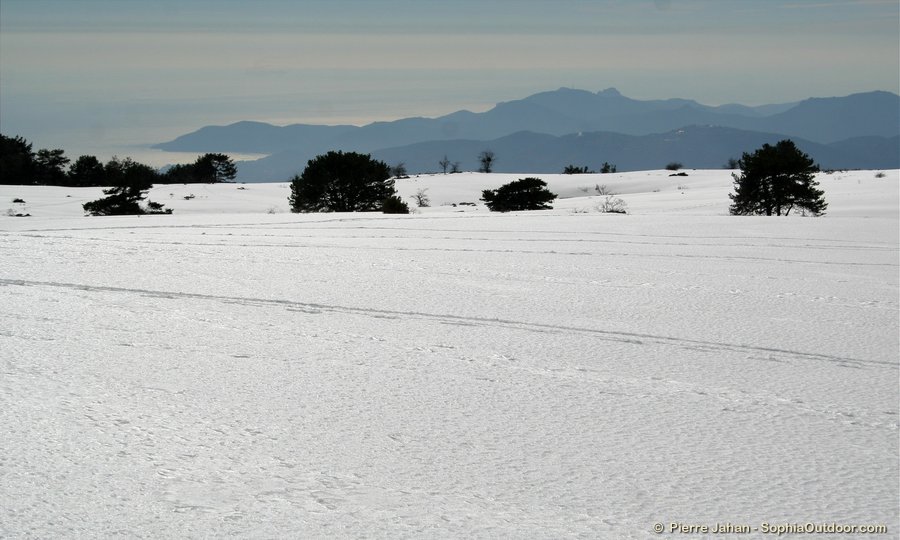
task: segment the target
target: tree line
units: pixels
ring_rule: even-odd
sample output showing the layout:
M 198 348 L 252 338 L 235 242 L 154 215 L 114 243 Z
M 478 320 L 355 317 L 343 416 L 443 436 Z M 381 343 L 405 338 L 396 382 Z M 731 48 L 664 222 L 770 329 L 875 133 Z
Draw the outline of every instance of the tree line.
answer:
M 293 212 L 349 212 L 382 210 L 387 213 L 409 213 L 406 204 L 398 198 L 392 176 L 401 177 L 398 171 L 406 172 L 402 164 L 392 168 L 368 155 L 333 151 L 309 161 L 305 171 L 292 179 L 289 201 Z M 782 140 L 774 146 L 766 144 L 752 153 L 746 153 L 736 162 L 742 174 L 733 174 L 735 192 L 729 195 L 732 202 L 730 213 L 734 215 L 789 215 L 794 208 L 808 215 L 821 216 L 828 206 L 815 178 L 819 167 L 790 140 Z M 509 211 L 551 209 L 550 203 L 558 196 L 546 189 L 546 183 L 538 178 L 528 177 L 506 184 L 495 190 L 483 190 L 481 199 L 491 211 L 505 212 Z M 624 201 L 615 199 L 598 185 L 598 194 L 607 195 L 603 211 L 624 213 Z M 496 158 L 490 150 L 480 153 L 481 172 L 489 172 Z M 587 167 L 569 166 L 564 172 L 571 174 L 591 173 Z M 670 170 L 678 170 L 683 165 L 673 162 L 666 167 Z M 422 190 L 413 197 L 428 204 Z M 615 166 L 604 163 L 605 172 L 611 172 Z M 445 157 L 440 164 L 444 167 L 450 161 Z
M 0 184 L 13 185 L 49 185 L 73 187 L 122 186 L 131 185 L 189 183 L 216 183 L 233 181 L 237 172 L 233 161 L 226 154 L 210 153 L 199 156 L 194 163 L 175 165 L 162 172 L 152 167 L 129 158 L 114 157 L 104 164 L 96 156 L 82 155 L 72 162 L 62 149 L 41 149 L 36 152 L 32 150 L 32 144 L 20 136 L 10 137 L 0 134 Z
M 217 183 L 232 181 L 237 173 L 235 167 L 228 155 L 209 153 L 199 156 L 194 163 L 173 166 L 163 173 L 129 158 L 114 157 L 104 165 L 94 156 L 82 155 L 65 170 L 70 161 L 61 149 L 32 151 L 32 145 L 20 136 L 8 137 L 0 134 L 0 184 L 22 184 L 72 186 L 113 186 L 104 192 L 106 198 L 86 204 L 85 211 L 95 215 L 142 213 L 170 213 L 157 203 L 148 203 L 147 209 L 138 205 L 152 184 L 183 183 Z M 406 171 L 402 163 L 392 168 L 368 155 L 333 151 L 310 160 L 305 170 L 292 179 L 290 201 L 293 212 L 350 211 L 366 211 L 381 210 L 388 213 L 409 213 L 408 206 L 397 196 L 391 176 L 403 178 Z M 742 174 L 733 174 L 734 188 L 730 213 L 734 215 L 789 215 L 793 209 L 811 215 L 822 215 L 828 206 L 814 176 L 819 170 L 818 166 L 790 140 L 781 140 L 774 146 L 766 144 L 752 153 L 745 153 L 735 162 Z M 525 178 L 493 190 L 484 190 L 482 199 L 491 210 L 546 209 L 557 196 L 547 191 L 544 182 L 536 178 Z M 480 172 L 490 173 L 496 158 L 492 151 L 487 150 L 479 154 Z M 586 167 L 569 166 L 564 173 L 575 174 L 590 172 Z M 450 164 L 446 156 L 440 163 L 443 168 Z M 672 163 L 667 168 L 681 168 L 681 163 Z M 614 170 L 614 166 L 604 163 L 604 169 Z

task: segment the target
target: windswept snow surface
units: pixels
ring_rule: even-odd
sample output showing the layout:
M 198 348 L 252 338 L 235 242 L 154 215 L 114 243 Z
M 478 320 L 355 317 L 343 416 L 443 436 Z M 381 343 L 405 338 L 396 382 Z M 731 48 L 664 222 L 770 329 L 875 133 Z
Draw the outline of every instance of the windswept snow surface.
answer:
M 480 191 L 526 175 L 457 175 L 421 177 L 397 182 L 404 196 L 426 187 L 434 205 L 410 216 L 287 213 L 286 184 L 158 186 L 150 197 L 175 209 L 173 216 L 82 218 L 80 204 L 99 195 L 99 189 L 1 186 L 0 208 L 25 209 L 33 218 L 0 218 L 0 536 L 13 538 L 173 537 L 352 538 L 657 538 L 653 524 L 742 525 L 826 523 L 888 526 L 887 538 L 898 538 L 898 182 L 898 171 L 821 174 L 830 212 L 823 218 L 728 217 L 729 171 L 688 171 L 688 178 L 654 172 L 551 177 L 549 186 L 565 196 L 552 211 L 492 214 L 482 207 L 448 205 L 479 200 Z M 628 202 L 630 215 L 599 214 L 594 184 L 606 184 Z

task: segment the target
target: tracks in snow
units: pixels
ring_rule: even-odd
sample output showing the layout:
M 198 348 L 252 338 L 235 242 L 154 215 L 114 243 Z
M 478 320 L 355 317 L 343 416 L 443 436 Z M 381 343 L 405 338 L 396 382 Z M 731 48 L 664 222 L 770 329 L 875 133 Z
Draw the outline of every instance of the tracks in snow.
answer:
M 272 299 L 118 287 L 46 281 L 36 281 L 0 278 L 0 286 L 37 287 L 146 296 L 167 299 L 187 299 L 220 302 L 243 305 L 259 305 L 278 306 L 289 310 L 312 314 L 325 313 L 336 313 L 362 316 L 372 318 L 406 320 L 413 319 L 462 326 L 503 328 L 529 332 L 575 334 L 590 336 L 602 340 L 638 345 L 651 344 L 710 352 L 733 352 L 743 354 L 762 354 L 833 363 L 855 367 L 870 367 L 895 370 L 899 368 L 897 363 L 751 345 L 683 338 L 635 332 L 614 331 L 592 328 L 521 321 L 506 319 L 360 307 L 301 302 L 289 300 Z
M 899 264 L 876 262 L 813 260 L 775 257 L 764 257 L 740 255 L 714 255 L 706 254 L 618 252 L 598 250 L 592 251 L 568 251 L 560 249 L 543 250 L 448 247 L 371 246 L 348 245 L 331 243 L 272 242 L 264 243 L 250 243 L 186 241 L 154 241 L 143 238 L 139 240 L 120 238 L 83 237 L 60 235 L 30 234 L 16 234 L 21 237 L 80 240 L 90 242 L 201 247 L 220 247 L 269 249 L 273 248 L 310 249 L 344 249 L 384 251 L 470 253 L 490 253 L 535 255 L 539 254 L 554 255 L 620 257 L 642 257 L 646 258 L 715 260 L 807 264 L 835 266 L 885 267 L 898 268 Z M 717 244 L 696 244 L 678 243 L 672 244 L 638 241 L 627 242 L 593 239 L 528 239 L 524 240 L 504 239 L 503 242 L 537 242 L 554 243 L 565 242 L 586 245 L 620 244 L 698 247 L 717 246 Z M 766 248 L 797 248 L 818 250 L 837 249 L 845 246 L 793 246 L 744 244 L 743 247 Z M 415 237 L 419 239 L 454 240 L 466 242 L 491 241 L 487 238 L 463 237 Z M 402 240 L 402 237 L 376 236 L 333 236 L 328 239 L 391 239 Z M 897 249 L 858 245 L 857 250 L 893 252 Z M 299 238 L 319 238 L 311 235 L 300 235 Z M 223 236 L 255 236 L 251 235 L 228 235 Z M 286 239 L 299 237 L 286 235 Z

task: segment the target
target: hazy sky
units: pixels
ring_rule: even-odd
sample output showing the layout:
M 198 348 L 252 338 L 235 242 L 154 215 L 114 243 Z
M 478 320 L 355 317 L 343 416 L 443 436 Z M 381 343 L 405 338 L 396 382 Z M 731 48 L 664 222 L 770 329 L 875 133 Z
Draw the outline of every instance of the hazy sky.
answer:
M 200 127 L 250 119 L 282 124 L 301 122 L 360 124 L 409 116 L 437 116 L 465 108 L 482 111 L 497 103 L 564 86 L 595 91 L 614 86 L 627 96 L 641 99 L 683 97 L 713 105 L 731 102 L 750 104 L 789 102 L 812 96 L 833 96 L 873 90 L 900 92 L 900 9 L 897 0 L 216 0 L 0 0 L 0 130 L 6 135 L 22 134 L 38 147 L 63 147 L 71 155 L 90 150 L 102 157 L 117 146 L 160 142 Z

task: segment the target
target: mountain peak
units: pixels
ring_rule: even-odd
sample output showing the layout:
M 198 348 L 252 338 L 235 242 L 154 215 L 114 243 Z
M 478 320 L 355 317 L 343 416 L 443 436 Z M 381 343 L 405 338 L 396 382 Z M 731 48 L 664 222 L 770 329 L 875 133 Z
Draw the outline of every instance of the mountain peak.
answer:
M 613 87 L 608 88 L 597 92 L 597 95 L 603 97 L 621 97 L 622 95 L 617 89 Z

